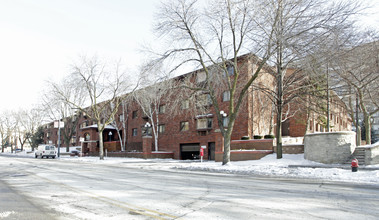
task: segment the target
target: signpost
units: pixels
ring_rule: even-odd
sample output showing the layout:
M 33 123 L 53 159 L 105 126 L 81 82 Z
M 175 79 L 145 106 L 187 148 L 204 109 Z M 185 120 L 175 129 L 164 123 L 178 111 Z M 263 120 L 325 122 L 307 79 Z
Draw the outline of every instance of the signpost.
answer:
M 57 155 L 59 159 L 60 155 L 60 144 L 61 140 L 60 135 L 60 128 L 63 128 L 64 126 L 64 122 L 59 121 L 61 120 L 58 120 L 54 121 L 54 128 L 58 128 L 58 155 Z
M 203 162 L 204 150 L 205 148 L 206 150 L 206 146 L 201 146 L 200 150 L 201 164 Z

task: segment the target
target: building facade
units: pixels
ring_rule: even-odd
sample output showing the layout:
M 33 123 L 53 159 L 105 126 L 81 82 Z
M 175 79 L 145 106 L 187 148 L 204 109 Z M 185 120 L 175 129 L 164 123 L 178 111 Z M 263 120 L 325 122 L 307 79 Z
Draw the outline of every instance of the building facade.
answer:
M 223 123 L 227 124 L 228 120 L 230 96 L 227 90 L 221 90 L 217 96 L 220 112 L 216 112 L 214 107 L 207 98 L 207 94 L 202 94 L 203 100 L 199 101 L 204 108 L 198 112 L 194 110 L 196 106 L 188 100 L 175 95 L 175 92 L 170 99 L 184 99 L 176 102 L 181 104 L 173 106 L 167 101 L 161 103 L 158 112 L 159 124 L 155 125 L 159 135 L 157 147 L 153 140 L 151 146 L 152 151 L 171 152 L 175 159 L 193 159 L 198 158 L 201 147 L 205 147 L 204 157 L 211 160 L 215 160 L 215 155 L 220 149 L 216 146 L 220 141 L 221 133 L 216 114 L 222 114 Z M 143 147 L 143 137 L 147 135 L 154 135 L 151 131 L 152 123 L 135 100 L 131 99 L 125 105 L 120 107 L 115 119 L 115 124 L 107 127 L 103 133 L 104 147 L 108 152 L 122 150 L 121 142 L 125 142 L 125 152 L 141 152 Z M 274 134 L 275 116 L 270 102 L 261 91 L 254 89 L 252 85 L 244 99 L 234 125 L 232 140 L 241 140 L 242 138 Z M 92 120 L 84 115 L 79 115 L 75 133 L 70 142 L 70 146 L 82 146 L 82 153 L 95 153 L 99 151 L 98 134 L 97 127 Z M 283 136 L 303 136 L 307 132 L 319 132 L 323 131 L 316 117 L 305 117 L 304 112 L 299 112 L 283 124 Z M 253 74 L 254 64 L 249 56 L 239 57 L 239 63 L 242 67 L 240 81 L 245 81 Z M 265 67 L 254 83 L 274 88 L 274 78 L 270 73 L 271 67 Z M 206 83 L 203 70 L 198 70 L 178 77 L 171 80 L 181 80 L 185 78 L 197 83 Z M 352 129 L 345 112 L 341 111 L 340 116 L 334 116 L 336 124 L 335 131 Z M 57 129 L 48 124 L 45 131 L 45 143 L 57 144 Z M 233 74 L 232 70 L 226 74 Z

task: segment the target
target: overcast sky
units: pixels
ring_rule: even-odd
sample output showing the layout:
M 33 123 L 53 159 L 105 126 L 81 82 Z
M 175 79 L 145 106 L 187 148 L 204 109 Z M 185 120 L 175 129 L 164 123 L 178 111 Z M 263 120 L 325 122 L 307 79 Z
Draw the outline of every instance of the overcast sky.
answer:
M 48 79 L 58 79 L 69 72 L 69 65 L 75 61 L 79 55 L 92 55 L 96 54 L 107 59 L 121 59 L 132 69 L 136 68 L 142 58 L 138 55 L 138 50 L 144 42 L 150 42 L 154 39 L 151 30 L 154 12 L 160 1 L 155 0 L 34 0 L 0 0 L 0 104 L 0 110 L 8 109 L 29 108 L 33 105 L 38 103 L 40 94 Z M 372 15 L 364 21 L 379 28 L 379 0 L 368 0 L 366 1 L 377 5 L 376 10 L 371 10 Z

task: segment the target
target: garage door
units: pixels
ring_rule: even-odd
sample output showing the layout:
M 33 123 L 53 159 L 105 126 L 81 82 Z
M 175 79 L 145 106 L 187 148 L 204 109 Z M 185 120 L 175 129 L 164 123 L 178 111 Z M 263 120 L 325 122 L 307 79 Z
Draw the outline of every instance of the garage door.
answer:
M 181 151 L 181 159 L 184 160 L 190 160 L 199 159 L 200 144 L 196 143 L 197 144 L 182 144 L 180 145 Z

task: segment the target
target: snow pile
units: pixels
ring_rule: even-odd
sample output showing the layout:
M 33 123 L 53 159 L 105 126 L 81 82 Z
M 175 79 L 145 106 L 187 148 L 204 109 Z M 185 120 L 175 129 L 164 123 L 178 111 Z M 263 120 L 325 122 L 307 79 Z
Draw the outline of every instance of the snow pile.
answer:
M 379 184 L 379 169 L 379 165 L 371 166 L 366 167 L 378 168 L 378 170 L 360 170 L 357 172 L 352 172 L 351 169 L 331 168 L 320 168 L 298 167 L 295 165 L 307 166 L 323 166 L 323 164 L 305 160 L 303 154 L 293 155 L 285 154 L 282 159 L 276 159 L 276 154 L 271 154 L 259 160 L 231 162 L 223 167 L 221 163 L 211 162 L 206 162 L 202 163 L 196 162 L 177 165 L 173 168 L 196 171 L 206 171 L 237 174 L 265 176 L 269 177 L 296 178 L 302 178 L 319 179 L 331 181 L 356 182 L 357 183 L 372 183 Z M 290 165 L 295 167 L 288 167 Z M 351 168 L 348 165 L 347 168 Z
M 193 171 L 199 171 L 234 174 L 258 176 L 288 178 L 315 179 L 331 181 L 336 181 L 362 183 L 379 184 L 379 165 L 365 166 L 377 170 L 365 170 L 361 169 L 357 172 L 352 172 L 349 165 L 344 166 L 345 169 L 332 167 L 342 167 L 337 164 L 328 166 L 324 164 L 311 161 L 304 159 L 304 154 L 291 155 L 289 154 L 284 154 L 282 159 L 276 159 L 276 154 L 272 154 L 258 160 L 232 162 L 222 167 L 221 162 L 205 161 L 202 164 L 199 160 L 193 161 L 184 161 L 168 159 L 148 159 L 126 158 L 112 158 L 108 157 L 100 161 L 98 157 L 61 157 L 60 160 L 75 161 L 86 163 L 117 164 L 115 165 L 149 169 L 158 169 L 162 170 L 177 169 Z M 323 168 L 309 168 L 313 166 L 316 167 L 325 167 Z

